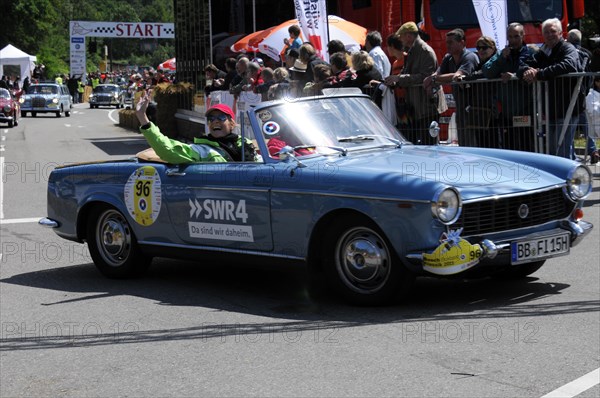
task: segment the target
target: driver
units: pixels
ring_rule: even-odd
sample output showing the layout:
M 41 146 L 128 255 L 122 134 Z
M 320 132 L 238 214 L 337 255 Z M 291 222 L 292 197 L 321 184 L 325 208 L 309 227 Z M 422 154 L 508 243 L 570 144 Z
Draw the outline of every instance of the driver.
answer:
M 246 161 L 258 161 L 258 156 L 252 141 L 246 138 L 242 143 L 242 137 L 232 131 L 236 125 L 233 112 L 230 107 L 224 104 L 218 104 L 209 108 L 205 114 L 209 129 L 209 133 L 206 137 L 194 139 L 194 144 L 188 144 L 166 137 L 155 124 L 150 121 L 146 113 L 150 99 L 150 90 L 148 90 L 137 104 L 136 115 L 141 125 L 140 131 L 159 157 L 166 162 L 174 164 L 202 162 L 217 162 L 242 161 L 242 152 Z

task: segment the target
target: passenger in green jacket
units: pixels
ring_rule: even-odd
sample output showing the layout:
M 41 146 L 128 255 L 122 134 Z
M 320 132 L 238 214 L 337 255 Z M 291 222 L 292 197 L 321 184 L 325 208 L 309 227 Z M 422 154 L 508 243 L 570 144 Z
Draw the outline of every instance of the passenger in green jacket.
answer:
M 257 161 L 259 157 L 251 140 L 245 139 L 242 146 L 242 137 L 232 132 L 236 125 L 233 112 L 230 107 L 224 104 L 218 104 L 211 107 L 205 113 L 210 133 L 204 138 L 195 138 L 193 144 L 188 144 L 169 138 L 162 134 L 157 126 L 148 119 L 146 112 L 150 99 L 149 91 L 140 100 L 136 108 L 136 115 L 141 125 L 140 130 L 150 145 L 161 159 L 169 163 L 175 164 L 201 162 L 255 161 Z

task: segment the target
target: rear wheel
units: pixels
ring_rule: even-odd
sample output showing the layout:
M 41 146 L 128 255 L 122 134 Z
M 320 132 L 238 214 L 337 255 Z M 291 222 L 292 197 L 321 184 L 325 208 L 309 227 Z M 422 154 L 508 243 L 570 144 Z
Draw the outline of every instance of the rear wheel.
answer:
M 65 115 L 66 117 L 70 117 L 70 111 L 65 111 Z
M 414 281 L 414 275 L 407 269 L 401 263 L 393 248 L 379 229 L 371 220 L 365 217 L 353 217 L 353 220 L 339 219 L 334 222 L 326 234 L 323 257 L 325 261 L 324 265 L 328 280 L 334 290 L 343 298 L 352 304 L 365 305 L 374 305 L 389 304 L 395 299 L 408 295 Z
M 21 113 L 21 117 L 27 117 L 27 112 L 23 111 Z
M 108 206 L 98 206 L 92 210 L 89 216 L 87 226 L 87 240 L 90 253 L 95 264 L 101 273 L 108 278 L 126 278 L 138 276 L 146 270 L 151 262 L 151 258 L 142 254 L 132 230 L 125 217 L 117 210 Z

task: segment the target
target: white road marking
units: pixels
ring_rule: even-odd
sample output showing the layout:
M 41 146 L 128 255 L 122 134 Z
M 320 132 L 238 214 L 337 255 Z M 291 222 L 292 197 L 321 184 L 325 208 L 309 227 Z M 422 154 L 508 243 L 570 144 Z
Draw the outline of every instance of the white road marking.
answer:
M 0 225 L 10 224 L 31 223 L 35 222 L 36 223 L 41 219 L 44 217 L 36 217 L 34 218 L 27 218 L 7 219 L 0 219 Z
M 113 114 L 114 112 L 118 112 L 118 109 L 114 109 L 109 112 L 109 117 L 111 120 L 112 121 L 116 124 L 120 123 L 119 122 L 117 118 L 117 120 L 114 119 Z
M 69 124 L 65 124 L 65 127 L 71 127 L 71 125 Z
M 579 378 L 543 396 L 542 398 L 572 398 L 593 387 L 600 384 L 600 368 L 599 368 Z

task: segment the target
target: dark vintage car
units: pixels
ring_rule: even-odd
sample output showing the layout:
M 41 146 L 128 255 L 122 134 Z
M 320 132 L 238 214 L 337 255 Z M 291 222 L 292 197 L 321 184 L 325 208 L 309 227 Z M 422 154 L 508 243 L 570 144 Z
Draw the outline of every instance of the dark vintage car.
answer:
M 20 113 L 20 107 L 18 102 L 15 96 L 8 90 L 4 88 L 0 88 L 0 123 L 8 123 L 8 127 L 12 127 L 18 125 Z
M 202 264 L 206 255 L 234 256 L 240 261 L 290 261 L 307 265 L 312 281 L 326 281 L 340 295 L 352 303 L 377 304 L 389 302 L 397 296 L 407 296 L 416 276 L 458 277 L 465 278 L 492 275 L 519 279 L 536 271 L 550 258 L 567 255 L 594 227 L 583 219 L 583 201 L 592 189 L 592 174 L 586 166 L 554 156 L 516 151 L 467 147 L 411 145 L 388 121 L 366 95 L 340 94 L 260 104 L 243 115 L 252 127 L 243 129 L 241 134 L 255 141 L 263 159 L 259 161 L 182 164 L 168 164 L 146 156 L 109 162 L 96 162 L 55 168 L 48 180 L 48 216 L 39 223 L 52 227 L 60 237 L 87 244 L 95 264 L 103 274 L 116 279 L 141 274 L 155 256 L 191 258 Z
M 22 116 L 25 117 L 29 112 L 33 118 L 39 113 L 54 113 L 57 117 L 61 117 L 63 113 L 66 117 L 70 116 L 72 105 L 72 98 L 66 85 L 59 84 L 52 82 L 45 83 L 31 84 L 20 98 Z
M 97 108 L 100 106 L 113 106 L 117 108 L 123 108 L 125 104 L 125 100 L 126 92 L 119 85 L 115 84 L 100 84 L 94 88 L 92 93 L 89 97 L 89 102 L 90 108 Z

